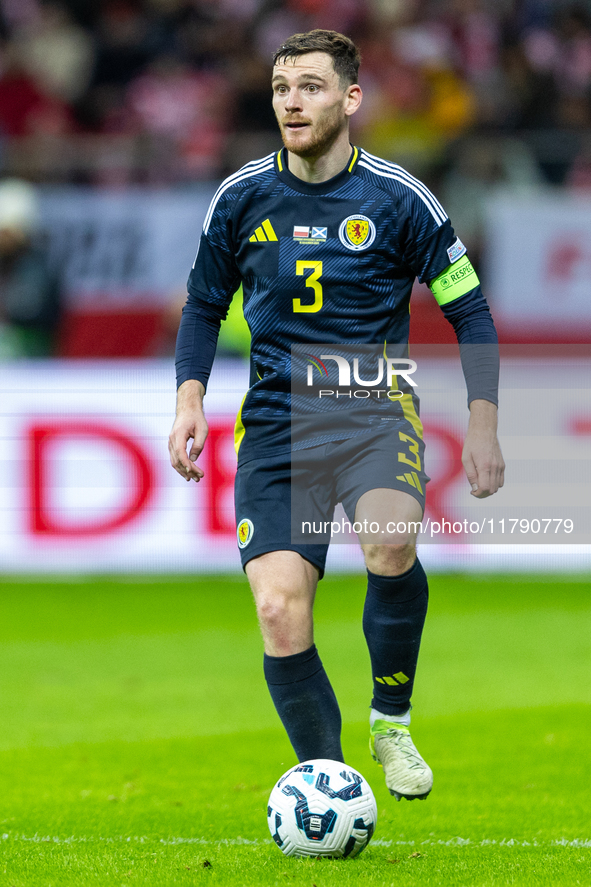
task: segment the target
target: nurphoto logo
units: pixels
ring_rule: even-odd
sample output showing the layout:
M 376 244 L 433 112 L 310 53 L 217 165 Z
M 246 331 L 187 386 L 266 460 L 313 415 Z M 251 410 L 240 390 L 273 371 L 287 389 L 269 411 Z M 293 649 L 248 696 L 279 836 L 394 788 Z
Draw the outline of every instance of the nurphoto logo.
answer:
M 353 391 L 341 392 L 331 389 L 324 388 L 319 390 L 318 397 L 344 397 L 368 398 L 373 395 L 379 398 L 383 394 L 392 399 L 400 399 L 404 393 L 398 389 L 398 377 L 402 378 L 408 385 L 414 388 L 418 384 L 410 377 L 417 369 L 416 362 L 408 358 L 399 358 L 379 357 L 377 363 L 377 373 L 374 379 L 362 379 L 360 375 L 359 358 L 354 358 L 352 362 L 354 383 L 362 387 Z M 315 386 L 314 375 L 315 368 L 321 376 L 321 383 L 329 380 L 329 372 L 324 361 L 335 361 L 338 371 L 338 379 L 337 384 L 339 388 L 351 388 L 351 361 L 341 355 L 333 354 L 322 354 L 318 357 L 312 354 L 307 354 L 308 361 L 307 374 L 307 387 Z M 385 377 L 387 388 L 379 388 Z

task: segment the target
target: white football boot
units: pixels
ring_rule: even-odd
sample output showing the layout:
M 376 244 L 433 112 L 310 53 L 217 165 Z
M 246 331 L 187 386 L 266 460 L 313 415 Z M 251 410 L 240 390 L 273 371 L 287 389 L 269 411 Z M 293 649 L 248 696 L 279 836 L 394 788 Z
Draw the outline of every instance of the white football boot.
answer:
M 371 728 L 370 737 L 370 751 L 373 758 L 383 767 L 387 787 L 392 795 L 399 801 L 403 798 L 410 800 L 427 798 L 433 784 L 433 773 L 414 745 L 407 726 L 383 720 L 376 720 Z

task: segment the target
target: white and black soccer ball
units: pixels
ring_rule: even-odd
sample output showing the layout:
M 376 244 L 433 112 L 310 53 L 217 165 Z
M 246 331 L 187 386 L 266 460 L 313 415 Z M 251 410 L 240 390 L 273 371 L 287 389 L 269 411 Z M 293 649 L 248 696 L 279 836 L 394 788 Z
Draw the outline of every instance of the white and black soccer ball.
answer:
M 282 776 L 272 790 L 268 804 L 267 815 L 269 828 L 274 841 L 286 856 L 300 856 L 355 857 L 366 847 L 374 833 L 377 821 L 377 806 L 372 790 L 362 775 L 351 767 L 335 760 L 317 759 L 301 763 L 293 767 Z

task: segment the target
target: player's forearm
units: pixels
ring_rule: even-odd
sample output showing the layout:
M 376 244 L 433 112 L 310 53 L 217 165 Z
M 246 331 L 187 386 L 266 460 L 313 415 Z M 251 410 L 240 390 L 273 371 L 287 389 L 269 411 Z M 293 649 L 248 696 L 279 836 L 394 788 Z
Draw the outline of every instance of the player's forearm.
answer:
M 203 413 L 203 400 L 205 393 L 205 387 L 200 380 L 189 379 L 180 385 L 177 392 L 177 403 L 176 410 L 178 415 L 185 413 L 194 413 L 196 412 Z
M 496 343 L 488 344 L 459 344 L 461 362 L 466 384 L 469 408 L 475 401 L 489 402 L 492 407 L 498 405 L 499 365 L 499 349 Z
M 487 400 L 481 399 L 476 399 L 471 402 L 469 406 L 470 411 L 469 428 L 476 430 L 490 432 L 496 434 L 498 423 L 498 410 L 496 405 Z
M 480 399 L 498 404 L 499 358 L 497 332 L 487 303 L 478 284 L 474 289 L 463 296 L 442 306 L 443 311 L 447 319 L 453 326 L 459 343 L 461 361 L 467 388 L 469 405 L 476 400 Z
M 177 384 L 179 388 L 187 381 L 200 381 L 205 392 L 215 355 L 221 322 L 228 310 L 193 298 L 189 300 L 183 311 L 176 344 L 176 362 Z

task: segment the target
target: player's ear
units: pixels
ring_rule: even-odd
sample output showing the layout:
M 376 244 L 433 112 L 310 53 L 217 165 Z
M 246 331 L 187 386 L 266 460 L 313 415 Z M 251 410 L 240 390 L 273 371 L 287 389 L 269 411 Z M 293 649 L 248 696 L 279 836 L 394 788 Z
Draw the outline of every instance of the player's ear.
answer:
M 362 90 L 358 84 L 351 84 L 347 89 L 345 101 L 345 112 L 346 116 L 350 116 L 358 110 L 362 100 Z

